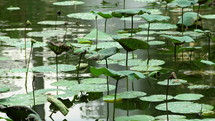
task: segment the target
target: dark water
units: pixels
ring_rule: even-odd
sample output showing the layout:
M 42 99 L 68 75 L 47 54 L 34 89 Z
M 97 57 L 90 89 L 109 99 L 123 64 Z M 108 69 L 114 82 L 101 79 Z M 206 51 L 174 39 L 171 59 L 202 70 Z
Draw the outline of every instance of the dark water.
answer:
M 56 12 L 60 10 L 62 14 L 58 20 L 68 21 L 74 23 L 68 27 L 71 34 L 67 36 L 67 41 L 71 42 L 75 42 L 78 37 L 82 37 L 88 33 L 95 26 L 95 22 L 69 18 L 65 15 L 72 13 L 87 12 L 91 10 L 104 11 L 112 10 L 122 8 L 123 5 L 122 0 L 114 1 L 116 0 L 107 1 L 111 3 L 106 6 L 101 5 L 101 0 L 84 0 L 85 4 L 74 6 L 66 6 L 64 7 L 51 5 L 58 0 L 0 0 L 0 26 L 1 32 L 7 33 L 7 36 L 14 38 L 18 38 L 23 39 L 25 34 L 24 31 L 24 24 L 26 20 L 30 20 L 32 22 L 29 31 L 38 31 L 54 27 L 52 26 L 44 26 L 36 24 L 38 21 L 49 20 L 56 20 Z M 188 76 L 184 75 L 184 72 L 190 70 L 204 70 L 206 67 L 195 68 L 195 63 L 190 65 L 188 55 L 182 64 L 179 58 L 177 65 L 173 62 L 173 52 L 165 52 L 159 51 L 159 48 L 172 48 L 173 46 L 169 40 L 168 45 L 155 46 L 150 48 L 151 59 L 158 59 L 165 60 L 166 64 L 162 67 L 166 69 L 168 73 L 161 76 L 160 81 L 168 77 L 170 72 L 174 71 L 178 74 L 178 78 L 187 79 L 190 84 L 170 88 L 170 94 L 173 95 L 190 92 L 206 94 L 200 91 L 192 91 L 187 88 L 187 85 L 192 84 L 206 84 L 214 86 L 214 75 L 194 76 Z M 95 121 L 96 119 L 105 120 L 107 115 L 107 109 L 106 107 L 107 103 L 103 102 L 101 98 L 103 94 L 99 93 L 94 94 L 90 94 L 89 101 L 88 103 L 80 102 L 73 105 L 69 110 L 69 114 L 65 116 L 58 112 L 52 116 L 53 120 L 58 121 Z M 160 114 L 164 114 L 164 112 L 158 111 L 154 108 L 158 103 L 147 103 L 135 99 L 128 102 L 130 108 L 129 115 L 145 114 L 155 116 Z M 0 46 L 0 55 L 4 57 L 9 57 L 13 60 L 17 60 L 15 65 L 8 62 L 5 64 L 1 64 L 0 68 L 20 67 L 24 66 L 24 50 L 18 50 L 14 47 L 8 47 Z M 31 67 L 51 64 L 55 63 L 55 54 L 45 47 L 43 48 L 37 48 L 33 50 L 32 63 Z M 144 91 L 149 95 L 154 94 L 165 94 L 165 86 L 156 85 L 158 80 L 153 80 L 149 78 L 147 79 L 143 79 L 135 81 L 135 90 Z M 24 88 L 12 94 L 25 93 L 24 83 L 25 73 L 21 74 L 14 74 L 1 77 L 1 80 L 12 80 L 17 85 Z M 35 85 L 36 89 L 51 88 L 50 84 L 55 81 L 54 75 L 49 75 L 44 77 L 38 77 L 38 81 Z M 116 34 L 116 30 L 124 28 L 124 23 L 118 19 L 114 18 L 108 21 L 108 28 L 107 33 L 112 34 Z M 47 121 L 53 121 L 49 116 L 51 113 L 49 109 L 49 104 L 35 106 L 34 109 L 39 113 L 41 117 Z M 71 55 L 66 59 L 67 55 L 63 54 L 58 63 L 76 64 L 78 60 L 78 56 Z M 153 8 L 144 3 L 131 1 L 126 1 L 126 8 Z M 204 47 L 199 59 L 199 53 L 194 53 L 192 60 L 194 62 L 202 58 L 207 51 L 207 43 L 198 41 L 196 45 Z M 123 116 L 127 114 L 126 106 L 127 102 L 123 102 L 117 105 L 116 116 Z M 197 102 L 202 102 L 213 105 L 214 95 L 215 93 L 212 89 L 205 97 Z M 215 27 L 212 20 L 203 22 L 204 28 L 207 28 L 213 31 Z M 134 53 L 138 55 L 138 58 L 147 59 L 146 51 L 138 50 Z M 178 14 L 174 13 L 168 13 L 172 18 L 170 22 L 173 23 L 177 23 L 178 19 L 177 18 Z M 201 11 L 202 14 L 215 13 L 214 9 L 203 8 Z M 126 68 L 115 64 L 108 66 L 114 70 L 123 70 Z M 5 9 L 10 6 L 18 6 L 22 9 L 18 11 L 9 11 Z M 119 91 L 125 91 L 125 80 L 121 80 L 119 84 Z M 93 66 L 102 67 L 106 65 L 99 65 L 92 61 L 84 60 Z M 104 21 L 99 19 L 99 29 L 104 30 Z M 49 38 L 36 38 L 36 40 L 45 42 L 49 40 Z M 135 28 L 137 28 L 139 24 L 146 23 L 143 21 L 139 21 L 134 24 Z M 66 74 L 60 74 L 60 78 L 69 77 L 69 74 L 65 73 Z M 112 114 L 113 106 L 110 103 L 110 118 Z M 126 27 L 130 27 L 130 21 L 126 22 Z M 32 80 L 32 73 L 29 73 L 29 80 Z M 214 70 L 214 68 L 208 66 L 207 70 Z M 188 117 L 196 117 L 196 115 L 188 115 Z M 57 29 L 61 29 L 64 27 L 60 25 Z M 211 50 L 214 50 L 214 45 L 212 44 Z M 158 41 L 160 36 L 155 36 Z M 110 80 L 112 84 L 116 83 L 112 80 Z M 0 116 L 5 116 L 4 114 L 0 113 Z M 89 71 L 85 73 L 88 76 Z M 119 4 L 116 8 L 115 4 Z M 161 11 L 165 11 L 162 7 Z M 30 92 L 33 89 L 29 88 Z M 81 24 L 78 26 L 75 24 Z M 119 51 L 123 52 L 125 51 L 121 50 Z

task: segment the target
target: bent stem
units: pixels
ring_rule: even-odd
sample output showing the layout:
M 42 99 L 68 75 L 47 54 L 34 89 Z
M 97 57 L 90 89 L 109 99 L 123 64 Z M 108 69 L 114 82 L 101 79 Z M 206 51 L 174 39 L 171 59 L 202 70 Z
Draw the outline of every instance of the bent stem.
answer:
M 115 112 L 116 102 L 117 92 L 119 79 L 117 79 L 116 83 L 116 87 L 115 92 L 114 101 L 113 114 L 113 121 L 115 120 Z
M 166 111 L 167 117 L 167 121 L 169 121 L 168 108 L 168 96 L 169 84 L 169 78 L 167 81 L 166 94 Z
M 30 58 L 32 54 L 33 46 L 33 41 L 31 44 L 31 48 L 28 60 L 27 65 L 27 70 L 25 79 L 25 83 L 26 93 L 28 93 L 27 89 L 27 85 L 28 75 L 30 62 Z

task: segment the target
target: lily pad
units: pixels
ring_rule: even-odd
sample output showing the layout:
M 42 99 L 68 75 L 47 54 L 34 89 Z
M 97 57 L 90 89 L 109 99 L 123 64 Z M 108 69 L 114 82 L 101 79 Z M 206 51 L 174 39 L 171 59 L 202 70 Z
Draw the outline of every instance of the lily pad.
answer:
M 6 85 L 1 85 L 0 88 L 0 93 L 4 93 L 10 91 L 10 87 Z
M 63 30 L 44 30 L 40 32 L 29 32 L 28 31 L 27 36 L 32 37 L 49 37 L 60 36 L 64 36 L 66 32 Z
M 135 33 L 138 35 L 148 35 L 148 31 L 141 31 L 139 32 Z M 158 33 L 155 31 L 149 31 L 149 35 L 152 35 Z
M 97 48 L 102 49 L 106 48 L 115 47 L 119 48 L 119 49 L 123 47 L 117 42 L 101 42 L 97 44 Z M 95 45 L 92 45 L 90 49 L 93 50 L 95 50 L 96 46 L 95 48 Z
M 140 15 L 143 19 L 150 23 L 152 22 L 161 21 L 166 21 L 170 19 L 170 17 L 168 16 L 159 15 L 153 14 L 142 14 L 144 15 Z
M 211 61 L 206 60 L 202 60 L 199 62 L 209 65 L 215 65 L 215 63 Z
M 69 86 L 78 84 L 79 83 L 75 80 L 70 81 L 66 80 L 60 80 L 62 81 L 58 81 L 50 84 L 53 86 L 63 86 L 68 87 Z
M 188 101 L 194 100 L 198 100 L 203 97 L 205 97 L 201 94 L 197 94 L 187 93 L 185 94 L 179 94 L 174 97 L 174 99 L 178 100 L 182 100 L 183 102 L 183 100 Z
M 111 60 L 117 60 L 118 61 L 127 59 L 126 58 L 126 54 L 124 53 L 118 53 L 108 58 Z M 133 55 L 132 54 L 128 54 L 128 59 L 133 59 Z M 137 56 L 138 55 L 134 54 L 134 58 L 137 58 Z
M 171 39 L 173 43 L 181 43 L 186 42 L 184 43 L 196 42 L 189 36 L 184 36 L 180 37 L 182 36 L 176 36 L 166 35 L 162 35 L 160 36 L 166 37 Z
M 154 117 L 147 115 L 135 115 L 131 116 L 123 116 L 117 117 L 116 116 L 115 121 L 154 121 Z
M 99 30 L 98 31 L 98 40 L 101 41 L 113 41 L 113 40 L 111 36 Z M 97 30 L 95 29 L 93 29 L 90 33 L 85 36 L 84 39 L 92 40 L 96 40 L 96 36 Z
M 210 14 L 212 15 L 202 15 L 199 17 L 206 19 L 215 19 L 215 14 Z
M 20 10 L 20 7 L 11 7 L 13 6 L 9 7 L 6 9 L 12 11 L 19 10 Z
M 131 67 L 130 70 L 137 71 L 144 72 L 157 71 L 162 69 L 162 67 L 156 66 L 147 66 L 149 67 L 143 66 L 133 66 L 135 67 Z
M 78 1 L 63 1 L 61 2 L 54 2 L 53 5 L 62 6 L 66 6 L 77 5 L 84 4 L 86 2 Z
M 123 99 L 131 99 L 143 96 L 147 95 L 146 94 L 145 92 L 135 91 L 125 91 L 127 92 L 123 92 L 117 93 L 116 100 Z M 111 94 L 111 95 L 104 96 L 103 99 L 105 101 L 107 101 L 114 100 L 115 96 L 115 94 Z
M 165 42 L 161 41 L 149 41 L 148 43 L 150 46 L 161 45 L 165 44 Z
M 142 97 L 139 99 L 143 101 L 154 102 L 161 102 L 166 100 L 166 95 L 158 94 L 156 95 L 154 95 Z M 174 99 L 173 98 L 173 96 L 169 95 L 168 96 L 168 100 Z
M 191 85 L 187 87 L 190 89 L 209 89 L 211 87 L 208 85 Z
M 168 105 L 168 110 L 174 113 L 186 114 L 199 113 L 202 111 L 204 112 L 205 111 L 209 111 L 213 109 L 214 107 L 210 105 L 206 104 L 202 104 L 190 102 L 181 102 L 177 101 L 179 102 L 169 102 Z M 166 111 L 166 103 L 162 103 L 162 104 L 157 105 L 155 108 L 159 110 Z
M 65 23 L 65 21 L 39 21 L 41 22 L 37 22 L 37 24 L 44 25 L 64 25 Z
M 141 62 L 142 64 L 142 60 L 140 59 L 129 59 L 128 62 L 128 66 L 136 66 L 140 64 Z M 117 63 L 120 65 L 125 66 L 126 64 L 125 60 L 122 60 Z
M 175 29 L 178 27 L 174 24 L 166 23 L 151 23 L 150 26 L 150 30 L 166 30 L 171 29 Z M 149 25 L 148 23 L 144 24 L 139 25 L 140 29 L 141 28 L 147 29 Z
M 70 18 L 74 18 L 86 20 L 95 20 L 96 19 L 96 15 L 92 13 L 74 13 L 66 15 Z M 104 19 L 100 16 L 97 16 L 97 19 Z
M 51 65 L 47 66 L 42 66 L 34 67 L 33 66 L 32 71 L 39 72 L 56 72 L 56 65 Z M 72 71 L 76 70 L 76 66 L 72 65 L 60 64 L 58 65 L 58 69 L 59 73 L 61 71 L 67 72 L 65 71 Z
M 105 84 L 76 84 L 78 85 L 73 85 L 68 87 L 69 89 L 69 90 L 73 91 L 77 91 L 92 92 L 106 92 L 107 90 L 107 85 Z M 109 90 L 114 90 L 115 88 L 115 86 L 113 85 L 109 85 Z
M 144 2 L 148 3 L 157 2 L 159 0 L 133 0 L 139 2 Z
M 169 86 L 180 85 L 184 83 L 187 83 L 187 81 L 182 79 L 170 79 L 169 82 Z M 167 85 L 167 80 L 165 80 L 163 81 L 156 82 L 160 85 Z
M 187 26 L 191 26 L 192 25 L 197 21 L 199 17 L 198 18 L 198 13 L 194 12 L 187 12 L 183 14 L 183 25 Z M 182 16 L 177 24 L 181 25 L 182 23 Z
M 103 78 L 89 78 L 81 80 L 82 83 L 85 84 L 103 84 L 107 83 L 107 80 Z
M 107 63 L 108 61 L 108 65 L 113 64 L 117 64 L 119 62 L 116 60 L 112 60 L 108 59 Z M 101 64 L 106 64 L 106 60 L 102 60 L 100 61 L 96 61 L 96 63 Z
M 176 121 L 177 120 L 186 119 L 186 116 L 180 115 L 168 115 L 169 119 L 169 120 L 174 121 L 175 120 Z M 159 115 L 161 116 L 156 116 L 155 119 L 161 121 L 159 120 L 165 121 L 167 119 L 167 115 Z

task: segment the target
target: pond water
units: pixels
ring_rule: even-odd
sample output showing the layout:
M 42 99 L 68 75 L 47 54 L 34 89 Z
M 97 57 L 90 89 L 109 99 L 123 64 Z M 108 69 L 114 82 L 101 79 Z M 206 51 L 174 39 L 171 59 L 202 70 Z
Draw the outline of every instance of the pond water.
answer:
M 70 18 L 66 15 L 73 13 L 88 12 L 92 10 L 97 11 L 107 11 L 121 9 L 123 8 L 123 0 L 108 0 L 109 4 L 102 5 L 100 0 L 83 0 L 84 4 L 68 6 L 56 6 L 52 4 L 60 0 L 12 0 L 8 1 L 4 0 L 0 0 L 0 31 L 0 37 L 4 35 L 14 39 L 18 39 L 24 42 L 26 37 L 27 42 L 32 39 L 25 34 L 31 32 L 46 30 L 59 30 L 59 34 L 53 37 L 31 37 L 38 41 L 44 43 L 54 40 L 64 41 L 71 43 L 77 43 L 77 38 L 81 38 L 90 33 L 92 29 L 96 27 L 96 22 L 92 20 L 83 20 L 74 18 Z M 174 47 L 171 41 L 159 36 L 159 34 L 153 34 L 149 36 L 166 43 L 161 45 L 151 46 L 149 50 L 150 55 L 150 59 L 164 60 L 165 64 L 160 66 L 163 68 L 159 71 L 161 75 L 159 79 L 148 77 L 142 79 L 134 80 L 134 86 L 135 90 L 147 93 L 147 96 L 158 94 L 166 94 L 166 86 L 156 83 L 169 78 L 171 72 L 175 72 L 178 79 L 187 80 L 187 83 L 176 86 L 169 87 L 169 94 L 173 96 L 185 93 L 195 93 L 204 95 L 204 97 L 194 102 L 214 105 L 214 98 L 215 94 L 214 87 L 214 66 L 206 65 L 200 62 L 200 60 L 207 60 L 208 46 L 206 37 L 198 38 L 196 42 L 182 45 L 188 47 L 198 46 L 202 47 L 201 51 L 183 51 L 183 59 L 181 49 L 177 49 L 177 62 L 174 61 Z M 2 103 L 2 99 L 19 94 L 25 94 L 32 91 L 32 85 L 33 75 L 37 74 L 34 85 L 35 90 L 42 89 L 56 89 L 56 87 L 51 85 L 56 79 L 55 69 L 53 73 L 44 73 L 28 72 L 28 78 L 27 89 L 25 86 L 25 81 L 26 73 L 20 70 L 10 70 L 18 68 L 25 68 L 25 49 L 19 47 L 9 46 L 2 41 L 0 49 L 0 84 L 7 84 L 14 87 L 11 92 L 4 93 L 0 93 L 0 104 Z M 58 111 L 49 117 L 52 112 L 50 110 L 50 103 L 38 105 L 32 107 L 40 116 L 43 120 L 50 121 L 101 121 L 106 120 L 108 115 L 110 121 L 112 120 L 113 110 L 113 103 L 107 103 L 101 98 L 107 94 L 107 92 L 100 93 L 86 92 L 82 92 L 75 96 L 70 96 L 67 104 L 70 106 L 68 115 L 64 116 Z M 152 116 L 165 115 L 167 112 L 155 109 L 156 106 L 165 102 L 152 102 L 142 101 L 138 98 L 133 99 L 124 100 L 116 104 L 116 117 L 130 115 L 150 115 Z M 40 66 L 55 65 L 55 53 L 46 46 L 44 47 L 33 48 L 30 64 L 30 68 Z M 128 29 L 131 25 L 131 21 L 124 21 L 119 18 L 112 18 L 108 20 L 106 33 L 116 35 L 118 30 Z M 133 1 L 126 1 L 126 8 L 149 8 L 164 13 L 165 6 L 159 3 L 155 5 L 142 2 L 137 2 Z M 77 65 L 79 60 L 79 56 L 69 52 L 58 55 L 59 64 Z M 80 80 L 87 78 L 93 77 L 90 72 L 90 66 L 99 67 L 105 67 L 105 64 L 100 64 L 96 61 L 83 58 L 82 62 L 88 64 L 87 68 L 80 72 Z M 75 68 L 73 71 L 63 72 L 58 73 L 59 80 L 77 80 Z M 52 23 L 55 25 L 40 25 L 36 22 L 49 20 L 54 22 L 57 18 L 58 21 L 64 21 L 69 22 L 66 29 L 64 25 L 55 26 L 56 22 Z M 169 23 L 175 24 L 179 21 L 178 16 L 182 13 L 172 12 L 168 10 L 166 14 L 171 17 Z M 215 29 L 214 20 L 202 20 L 203 28 L 212 31 Z M 145 60 L 148 58 L 146 49 L 144 50 L 135 50 L 134 54 L 139 59 Z M 125 66 L 116 63 L 112 64 L 110 60 L 109 68 L 117 71 L 126 69 Z M 200 10 L 201 14 L 215 14 L 214 8 L 209 8 L 204 6 Z M 126 79 L 119 80 L 118 92 L 126 91 Z M 209 88 L 203 90 L 193 89 L 188 89 L 189 85 L 209 85 Z M 210 61 L 215 61 L 213 37 L 210 49 L 211 57 Z M 104 19 L 98 21 L 98 29 L 104 32 Z M 196 113 L 192 114 L 186 114 L 187 119 L 202 118 Z M 139 24 L 148 24 L 142 19 L 134 22 L 134 28 L 138 28 Z M 10 11 L 6 9 L 11 6 L 16 7 L 20 7 L 20 10 Z M 25 24 L 26 20 L 30 20 L 32 24 L 25 28 Z M 125 56 L 114 56 L 119 60 L 125 60 Z M 116 81 L 109 77 L 110 84 L 115 85 Z M 30 48 L 26 48 L 27 56 L 31 52 Z M 4 113 L 0 113 L 0 117 L 7 117 Z M 118 51 L 121 53 L 126 53 L 122 48 Z M 53 95 L 61 92 L 55 91 L 51 91 Z M 57 17 L 57 11 L 61 11 L 61 15 Z M 141 37 L 146 37 L 146 35 L 134 35 Z M 67 28 L 67 34 L 64 38 L 64 33 Z M 129 90 L 132 90 L 132 85 L 129 85 Z M 99 78 L 107 78 L 104 76 L 99 76 Z M 147 28 L 143 29 L 147 34 Z M 147 75 L 150 73 L 146 72 L 143 74 Z M 135 60 L 132 64 L 138 62 Z M 169 114 L 179 114 L 173 113 L 169 112 Z M 114 93 L 113 89 L 110 94 Z M 190 58 L 191 52 L 193 56 Z M 8 69 L 5 73 L 4 69 Z M 177 101 L 175 99 L 170 101 Z

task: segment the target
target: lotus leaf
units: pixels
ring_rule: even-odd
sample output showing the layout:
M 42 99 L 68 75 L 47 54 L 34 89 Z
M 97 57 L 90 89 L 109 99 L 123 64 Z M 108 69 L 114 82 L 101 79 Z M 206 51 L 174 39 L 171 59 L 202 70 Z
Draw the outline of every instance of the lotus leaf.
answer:
M 117 42 L 100 42 L 99 44 L 98 42 L 97 48 L 102 49 L 107 48 L 116 47 L 120 49 L 121 48 L 123 47 Z M 92 45 L 90 49 L 93 50 L 96 48 L 95 45 Z
M 161 41 L 149 41 L 148 43 L 150 46 L 161 45 L 165 44 L 165 42 Z
M 171 39 L 173 43 L 181 43 L 185 42 L 186 43 L 195 42 L 191 37 L 187 36 L 181 36 L 183 37 L 177 36 L 166 35 L 162 35 L 160 36 L 166 37 Z
M 98 40 L 101 41 L 113 41 L 113 40 L 111 36 L 99 30 L 98 31 Z M 96 40 L 96 36 L 97 30 L 95 29 L 93 29 L 90 33 L 85 36 L 84 39 L 92 40 Z
M 34 67 L 33 66 L 32 71 L 39 72 L 56 72 L 56 65 L 51 65 L 47 66 L 42 66 Z M 59 73 L 61 71 L 67 72 L 65 71 L 72 71 L 76 70 L 76 66 L 72 65 L 60 64 L 58 64 L 58 69 Z
M 9 72 L 16 73 L 22 73 L 27 72 L 27 70 L 27 68 L 16 68 L 9 70 Z M 29 71 L 31 71 L 31 69 L 28 70 Z
M 109 12 L 94 12 L 104 18 L 109 19 L 107 18 L 112 18 L 114 16 L 111 15 L 112 11 L 107 11 Z
M 111 60 L 117 60 L 118 61 L 127 59 L 126 58 L 126 54 L 124 53 L 118 53 L 114 55 L 109 58 Z M 128 54 L 128 59 L 133 59 L 133 55 L 132 54 Z M 137 56 L 138 55 L 134 54 L 134 58 L 137 58 Z
M 31 42 L 29 41 L 26 42 L 26 46 L 25 47 L 25 42 L 23 41 L 15 41 L 6 43 L 7 45 L 14 46 L 20 48 L 26 48 L 24 47 L 28 48 L 31 48 Z M 38 42 L 38 40 L 35 44 L 34 42 L 33 48 L 35 48 L 47 46 L 47 44 L 42 42 Z
M 40 32 L 29 32 L 28 31 L 27 36 L 32 37 L 49 37 L 60 36 L 64 36 L 66 32 L 63 30 L 44 30 Z
M 135 91 L 126 91 L 124 92 L 117 93 L 116 100 L 123 99 L 131 99 L 144 96 L 147 94 L 145 92 Z M 104 96 L 103 99 L 105 101 L 107 101 L 114 100 L 115 96 L 115 94 L 111 94 L 111 95 Z
M 182 9 L 180 8 L 175 8 L 170 10 L 171 12 L 180 13 L 182 12 Z M 183 12 L 190 12 L 194 10 L 191 8 L 185 8 L 184 7 Z M 171 4 L 168 4 L 168 6 L 171 6 Z M 173 6 L 175 6 L 174 3 Z
M 131 18 L 132 17 L 122 17 L 120 20 L 132 21 Z M 133 17 L 133 21 L 140 21 L 142 19 L 138 17 Z
M 174 99 L 179 100 L 183 100 L 187 101 L 194 100 L 198 100 L 203 97 L 205 97 L 201 94 L 197 94 L 187 93 L 185 94 L 179 94 L 174 97 Z
M 74 13 L 66 15 L 70 18 L 74 18 L 86 20 L 96 20 L 96 15 L 92 13 Z M 100 16 L 97 16 L 97 19 L 104 19 Z
M 121 10 L 116 10 L 112 12 L 112 16 L 120 18 L 123 17 L 127 17 L 136 15 L 140 15 L 144 13 L 148 13 L 150 12 L 146 9 L 123 9 Z
M 81 80 L 82 83 L 85 84 L 102 84 L 107 83 L 107 80 L 103 78 L 89 78 Z
M 166 23 L 151 23 L 150 26 L 150 30 L 164 30 L 171 29 L 175 29 L 178 27 L 174 24 Z M 144 24 L 139 25 L 140 29 L 141 28 L 147 29 L 149 25 L 148 23 Z
M 117 64 L 119 62 L 116 60 L 112 60 L 108 59 L 108 65 L 113 64 Z M 106 64 L 106 60 L 102 60 L 100 61 L 95 61 L 99 64 Z
M 139 99 L 143 101 L 154 102 L 161 102 L 166 100 L 166 95 L 158 94 L 157 95 L 153 95 L 144 97 L 142 97 Z M 173 96 L 169 95 L 168 96 L 168 100 L 174 99 L 173 98 Z
M 141 2 L 147 2 L 148 3 L 157 2 L 159 0 L 136 0 L 134 1 Z
M 135 115 L 131 116 L 123 116 L 117 117 L 116 116 L 115 121 L 154 121 L 154 117 L 147 115 Z
M 6 85 L 0 85 L 0 93 L 4 93 L 10 91 L 10 87 Z
M 184 83 L 187 83 L 187 81 L 182 79 L 170 79 L 169 82 L 169 86 L 180 85 Z M 167 85 L 167 80 L 163 80 L 165 81 L 159 81 L 158 84 L 161 85 Z
M 136 77 L 136 79 L 145 78 L 145 77 L 142 73 L 138 72 L 125 70 L 123 71 L 115 71 L 110 69 L 104 68 L 99 68 L 91 67 L 90 69 L 92 74 L 95 76 L 98 76 L 104 74 L 105 76 L 109 76 L 117 80 L 120 79 L 125 78 L 123 77 L 127 77 L 131 80 L 135 79 Z
M 41 22 L 37 22 L 37 24 L 44 25 L 64 25 L 65 23 L 65 21 L 39 21 Z
M 142 60 L 140 59 L 129 59 L 128 62 L 128 66 L 136 66 L 140 64 L 141 62 L 142 64 Z M 125 66 L 126 64 L 127 63 L 123 60 L 122 60 L 117 63 L 120 65 Z
M 168 110 L 174 113 L 187 114 L 196 113 L 200 113 L 201 111 L 205 112 L 203 111 L 209 111 L 213 109 L 214 107 L 210 105 L 206 104 L 202 104 L 190 102 L 181 102 L 177 101 L 179 102 L 168 102 Z M 157 105 L 155 108 L 159 110 L 166 111 L 166 103 L 162 103 L 162 104 Z
M 63 86 L 68 87 L 69 86 L 78 84 L 79 83 L 75 80 L 70 80 L 72 81 L 66 80 L 60 80 L 62 81 L 58 81 L 50 84 L 53 86 Z
M 180 115 L 168 115 L 169 119 L 169 120 L 174 121 L 180 120 L 181 121 L 182 120 L 183 121 L 183 119 L 186 119 L 186 116 Z M 161 116 L 156 116 L 155 119 L 160 121 L 161 119 L 162 121 L 167 119 L 167 115 L 159 115 Z
M 152 22 L 161 21 L 166 21 L 170 19 L 170 17 L 168 16 L 159 15 L 153 14 L 142 14 L 144 15 L 140 15 L 143 19 L 150 23 Z
M 148 35 L 148 31 L 142 31 L 140 32 L 135 33 L 138 35 Z M 155 31 L 149 31 L 149 35 L 150 35 L 153 34 L 151 35 L 158 33 Z
M 86 83 L 82 84 L 72 85 L 68 87 L 69 89 L 69 90 L 77 92 L 75 91 L 93 92 L 106 92 L 107 90 L 107 85 L 105 84 L 86 84 L 88 83 L 84 84 Z M 115 88 L 115 86 L 113 85 L 109 85 L 109 90 L 114 90 Z
M 113 48 L 109 48 L 100 50 L 96 53 L 86 55 L 86 57 L 87 59 L 100 60 L 106 59 L 111 56 L 117 53 L 117 48 L 115 47 L 111 47 Z
M 199 16 L 198 18 L 198 13 L 194 12 L 187 12 L 183 14 L 183 21 L 182 23 L 182 18 L 180 18 L 179 22 L 176 24 L 181 25 L 183 22 L 183 25 L 187 26 L 191 26 L 195 24 L 195 22 L 198 20 Z
M 148 12 L 152 14 L 162 14 L 162 12 L 158 9 L 147 9 Z
M 199 62 L 209 65 L 215 65 L 215 63 L 211 61 L 206 60 L 202 60 Z
M 9 7 L 6 9 L 12 11 L 19 10 L 20 10 L 20 7 L 11 7 L 13 6 Z
M 215 19 L 215 15 L 213 14 L 211 15 L 202 15 L 199 17 L 206 19 Z
M 171 5 L 180 6 L 178 7 L 185 8 L 195 4 L 195 1 L 183 0 L 174 0 Z
M 66 6 L 77 5 L 84 4 L 86 2 L 78 1 L 63 1 L 61 2 L 54 2 L 53 5 L 62 6 Z
M 211 87 L 208 85 L 191 85 L 187 87 L 190 89 L 209 89 Z
M 157 71 L 162 69 L 162 67 L 156 66 L 147 66 L 149 67 L 143 66 L 133 66 L 135 67 L 131 67 L 130 70 L 138 71 L 143 72 Z

